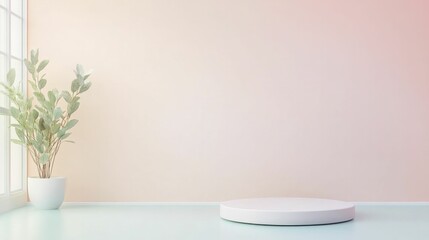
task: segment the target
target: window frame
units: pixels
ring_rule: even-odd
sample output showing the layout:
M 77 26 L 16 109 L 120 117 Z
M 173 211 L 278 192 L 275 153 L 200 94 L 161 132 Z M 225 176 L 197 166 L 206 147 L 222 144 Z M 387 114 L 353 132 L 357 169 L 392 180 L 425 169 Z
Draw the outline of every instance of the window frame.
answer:
M 27 72 L 22 60 L 27 56 L 27 0 L 21 0 L 22 8 L 21 16 L 11 11 L 11 2 L 17 0 L 5 0 L 6 6 L 0 5 L 0 9 L 6 12 L 6 53 L 0 49 L 0 54 L 5 57 L 5 64 L 4 62 L 5 73 L 10 70 L 12 60 L 17 60 L 21 62 L 22 86 L 22 92 L 27 95 Z M 20 158 L 13 158 L 20 160 L 22 168 L 21 171 L 21 188 L 17 190 L 11 191 L 11 143 L 11 129 L 8 127 L 10 123 L 10 117 L 0 116 L 5 118 L 4 122 L 5 126 L 0 126 L 1 128 L 5 130 L 4 136 L 0 136 L 5 139 L 5 150 L 0 157 L 4 159 L 4 169 L 0 168 L 0 171 L 4 171 L 4 193 L 0 193 L 0 213 L 14 209 L 25 205 L 27 201 L 27 153 L 25 145 L 21 147 L 21 151 Z M 11 22 L 12 16 L 21 19 L 21 40 L 22 44 L 21 48 L 22 52 L 20 57 L 12 56 L 11 49 Z M 10 105 L 9 99 L 5 96 L 0 96 L 3 98 L 6 106 Z M 5 75 L 0 77 L 5 78 Z

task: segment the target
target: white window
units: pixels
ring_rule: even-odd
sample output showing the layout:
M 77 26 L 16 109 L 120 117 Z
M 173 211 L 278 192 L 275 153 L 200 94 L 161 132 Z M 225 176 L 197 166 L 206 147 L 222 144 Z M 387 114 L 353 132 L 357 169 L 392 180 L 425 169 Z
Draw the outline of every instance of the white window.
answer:
M 24 93 L 26 90 L 26 81 L 22 81 L 26 78 L 26 72 L 23 64 L 23 60 L 26 55 L 26 10 L 27 0 L 0 0 L 0 81 L 5 82 L 7 72 L 13 67 L 16 71 L 16 80 L 21 87 Z M 14 130 L 9 128 L 9 124 L 14 121 L 10 117 L 0 116 L 0 213 L 25 204 L 26 200 L 26 151 L 25 147 L 11 143 L 10 139 L 16 139 Z M 9 108 L 9 100 L 4 94 L 0 94 L 0 106 Z

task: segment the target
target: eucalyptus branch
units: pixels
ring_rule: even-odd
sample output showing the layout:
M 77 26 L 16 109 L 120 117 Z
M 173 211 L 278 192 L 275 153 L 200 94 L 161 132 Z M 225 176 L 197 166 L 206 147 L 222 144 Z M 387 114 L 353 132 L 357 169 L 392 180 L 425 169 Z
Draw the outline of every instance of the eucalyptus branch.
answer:
M 78 120 L 70 118 L 78 110 L 80 103 L 80 94 L 88 90 L 91 86 L 91 82 L 88 81 L 90 74 L 85 72 L 81 65 L 77 65 L 75 72 L 76 77 L 72 82 L 70 91 L 63 91 L 60 93 L 57 89 L 53 89 L 44 93 L 44 89 L 47 83 L 45 76 L 42 72 L 49 62 L 48 60 L 39 61 L 39 52 L 32 50 L 30 59 L 25 59 L 24 62 L 28 72 L 31 77 L 28 81 L 33 91 L 32 95 L 37 99 L 33 105 L 32 98 L 28 98 L 21 94 L 20 90 L 14 86 L 15 78 L 15 70 L 11 69 L 7 75 L 7 84 L 1 84 L 10 100 L 11 104 L 10 109 L 0 108 L 0 114 L 5 115 L 9 115 L 15 119 L 17 123 L 11 125 L 15 130 L 18 139 L 14 139 L 14 143 L 22 144 L 26 145 L 31 158 L 37 167 L 39 177 L 44 178 L 49 178 L 52 174 L 56 157 L 60 149 L 62 142 L 66 140 L 71 134 L 70 130 L 77 124 Z M 66 110 L 61 109 L 65 104 Z

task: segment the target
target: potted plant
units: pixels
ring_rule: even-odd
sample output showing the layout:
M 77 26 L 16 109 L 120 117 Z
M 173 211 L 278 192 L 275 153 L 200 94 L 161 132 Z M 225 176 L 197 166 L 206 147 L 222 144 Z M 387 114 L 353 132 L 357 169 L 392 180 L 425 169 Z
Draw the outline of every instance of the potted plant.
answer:
M 14 143 L 26 145 L 28 153 L 36 166 L 38 173 L 38 177 L 28 177 L 28 192 L 30 200 L 36 207 L 43 209 L 56 209 L 60 207 L 64 199 L 65 185 L 65 177 L 52 177 L 53 170 L 56 157 L 63 142 L 73 142 L 68 140 L 71 134 L 70 130 L 79 122 L 71 117 L 78 110 L 80 103 L 80 95 L 90 88 L 91 84 L 87 79 L 91 75 L 85 72 L 81 65 L 77 65 L 75 72 L 76 78 L 72 81 L 70 91 L 64 91 L 60 92 L 56 89 L 48 90 L 44 89 L 47 83 L 44 72 L 43 71 L 49 62 L 48 60 L 38 61 L 39 51 L 31 50 L 31 59 L 25 59 L 24 62 L 28 72 L 31 77 L 28 82 L 32 89 L 32 93 L 28 97 L 21 93 L 20 88 L 15 82 L 15 70 L 11 69 L 7 75 L 7 83 L 1 83 L 5 94 L 10 98 L 10 109 L 0 108 L 0 114 L 10 116 L 15 120 L 11 122 L 11 127 L 15 130 L 17 138 L 10 140 Z

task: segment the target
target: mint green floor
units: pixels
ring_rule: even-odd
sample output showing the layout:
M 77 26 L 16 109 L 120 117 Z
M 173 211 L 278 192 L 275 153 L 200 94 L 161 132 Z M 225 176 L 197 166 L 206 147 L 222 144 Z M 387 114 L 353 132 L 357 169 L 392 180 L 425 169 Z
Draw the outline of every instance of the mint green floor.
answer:
M 339 224 L 299 227 L 275 226 L 266 226 L 243 224 L 226 221 L 219 218 L 219 207 L 215 205 L 141 205 L 137 206 L 121 205 L 85 206 L 67 205 L 58 210 L 45 211 L 35 209 L 30 206 L 11 211 L 0 215 L 0 240 L 7 240 L 138 240 L 210 240 L 214 239 L 235 240 L 302 240 L 346 240 L 350 239 L 357 240 L 409 240 L 429 240 L 429 205 L 358 205 L 356 209 L 357 215 L 354 221 Z

